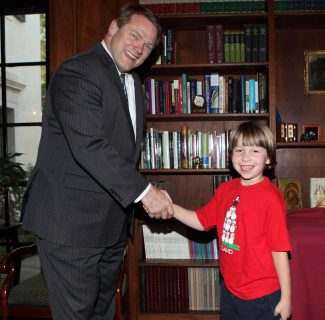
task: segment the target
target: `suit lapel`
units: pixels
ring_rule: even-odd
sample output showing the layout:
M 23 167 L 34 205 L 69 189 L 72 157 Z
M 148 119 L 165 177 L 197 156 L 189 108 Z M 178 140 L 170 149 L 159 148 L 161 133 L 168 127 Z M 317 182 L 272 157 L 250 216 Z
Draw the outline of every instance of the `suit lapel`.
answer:
M 133 137 L 133 141 L 135 140 L 133 127 L 130 115 L 130 113 L 127 101 L 125 95 L 122 83 L 120 79 L 118 71 L 114 62 L 110 55 L 109 55 L 103 47 L 101 43 L 99 43 L 95 48 L 102 58 L 107 69 L 107 74 L 110 75 L 118 91 L 118 93 L 122 102 L 123 109 L 125 113 L 128 124 L 128 127 Z M 136 103 L 138 106 L 138 103 L 136 99 Z
M 133 138 L 133 141 L 135 141 L 136 150 L 135 155 L 135 162 L 138 158 L 140 153 L 142 137 L 143 137 L 143 131 L 145 112 L 143 104 L 143 99 L 141 87 L 141 83 L 139 77 L 132 72 L 132 76 L 134 80 L 135 92 L 136 114 L 136 142 L 135 140 L 133 127 L 131 119 L 128 105 L 120 78 L 116 67 L 114 62 L 111 57 L 106 51 L 103 47 L 101 43 L 98 43 L 95 48 L 95 49 L 102 58 L 105 65 L 107 69 L 106 73 L 110 75 L 118 91 L 118 93 L 121 99 L 123 108 L 128 122 L 128 126 Z
M 141 143 L 143 136 L 145 113 L 143 102 L 143 97 L 142 93 L 140 80 L 139 77 L 132 74 L 133 78 L 134 78 L 135 92 L 136 112 L 137 117 L 136 118 L 136 160 L 138 159 L 141 147 Z

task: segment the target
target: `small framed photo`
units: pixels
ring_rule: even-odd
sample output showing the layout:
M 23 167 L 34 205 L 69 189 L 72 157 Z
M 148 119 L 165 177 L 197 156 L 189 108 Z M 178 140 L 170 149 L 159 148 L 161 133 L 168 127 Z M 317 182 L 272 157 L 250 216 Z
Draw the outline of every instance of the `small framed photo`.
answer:
M 303 127 L 303 132 L 302 136 L 305 138 L 300 140 L 304 141 L 320 141 L 321 135 L 321 126 L 317 124 L 304 124 Z
M 305 86 L 304 91 L 306 95 L 319 94 L 317 95 L 325 94 L 325 50 L 316 50 L 318 51 L 305 50 L 304 53 L 305 63 L 304 78 Z

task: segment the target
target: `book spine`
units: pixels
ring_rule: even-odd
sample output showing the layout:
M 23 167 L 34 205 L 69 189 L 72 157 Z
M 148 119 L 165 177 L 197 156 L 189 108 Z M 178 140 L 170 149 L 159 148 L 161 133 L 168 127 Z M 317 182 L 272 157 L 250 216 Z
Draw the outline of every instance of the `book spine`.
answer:
M 204 78 L 204 87 L 203 92 L 206 103 L 206 112 L 209 113 L 211 112 L 211 98 L 210 94 L 211 90 L 211 76 L 209 75 L 205 75 Z
M 224 36 L 223 25 L 221 24 L 217 24 L 215 27 L 215 49 L 216 63 L 223 63 L 224 61 Z
M 183 113 L 185 114 L 189 113 L 188 110 L 188 105 L 187 88 L 187 75 L 188 74 L 184 73 L 182 75 L 182 93 L 183 109 Z
M 256 112 L 255 105 L 255 81 L 254 79 L 250 79 L 249 82 L 249 111 L 250 113 L 254 113 Z
M 219 74 L 217 73 L 212 73 L 210 77 L 210 83 L 211 101 L 211 105 L 210 112 L 213 113 L 218 113 L 220 112 L 219 107 Z
M 207 35 L 208 54 L 208 63 L 216 63 L 216 29 L 215 25 L 207 25 L 206 29 Z
M 228 31 L 224 31 L 224 61 L 225 63 L 229 63 L 230 61 L 230 41 L 229 36 L 230 38 L 230 32 Z
M 259 40 L 259 61 L 261 62 L 265 62 L 268 60 L 267 55 L 267 25 L 265 24 L 259 24 L 258 27 L 259 36 L 258 34 Z
M 181 129 L 181 168 L 183 169 L 187 169 L 189 168 L 188 149 L 188 144 L 187 146 L 188 138 L 188 127 L 186 126 L 182 126 Z
M 174 33 L 173 29 L 168 29 L 167 32 L 167 42 L 166 47 L 167 45 L 166 62 L 167 64 L 171 64 L 174 63 Z
M 258 62 L 259 60 L 259 27 L 257 24 L 253 24 L 252 29 L 252 62 Z
M 244 25 L 245 43 L 245 62 L 252 62 L 252 25 L 250 24 L 246 24 Z

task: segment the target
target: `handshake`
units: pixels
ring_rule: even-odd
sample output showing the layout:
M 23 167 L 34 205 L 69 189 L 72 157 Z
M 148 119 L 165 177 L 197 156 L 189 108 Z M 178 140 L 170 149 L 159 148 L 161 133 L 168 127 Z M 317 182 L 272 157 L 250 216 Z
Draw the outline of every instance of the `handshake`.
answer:
M 163 219 L 169 219 L 173 217 L 174 213 L 173 205 L 172 200 L 167 191 L 158 189 L 152 185 L 148 192 L 142 199 L 142 204 L 144 209 L 148 214 L 150 218 Z

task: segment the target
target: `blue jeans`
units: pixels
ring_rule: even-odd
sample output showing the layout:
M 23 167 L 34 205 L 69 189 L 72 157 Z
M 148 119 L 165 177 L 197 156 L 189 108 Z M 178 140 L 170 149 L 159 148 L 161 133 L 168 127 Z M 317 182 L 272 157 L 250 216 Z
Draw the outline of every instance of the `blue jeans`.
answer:
M 222 279 L 221 284 L 221 303 L 220 307 L 221 311 L 221 320 L 271 320 L 280 319 L 280 317 L 274 317 L 274 310 L 276 306 L 280 299 L 281 293 L 279 289 L 271 294 L 255 299 L 249 300 L 244 300 L 239 298 L 234 295 L 227 289 Z

